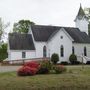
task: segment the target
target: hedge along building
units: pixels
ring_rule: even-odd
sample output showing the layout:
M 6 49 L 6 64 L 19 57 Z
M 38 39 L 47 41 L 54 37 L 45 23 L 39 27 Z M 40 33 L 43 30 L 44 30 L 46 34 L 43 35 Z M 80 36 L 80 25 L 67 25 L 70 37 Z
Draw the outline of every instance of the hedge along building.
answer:
M 50 56 L 54 53 L 57 53 L 59 56 L 60 61 L 58 62 L 65 61 L 69 61 L 69 56 L 73 53 L 77 55 L 77 56 L 81 56 L 83 54 L 85 56 L 90 57 L 90 39 L 88 35 L 88 19 L 85 14 L 81 6 L 81 4 L 79 10 L 79 11 L 77 15 L 75 20 L 76 26 L 77 27 L 67 27 L 53 26 L 37 25 L 33 25 L 31 26 L 29 31 L 28 34 L 23 34 L 15 33 L 9 34 L 8 47 L 8 58 L 9 62 L 11 60 L 28 59 L 37 58 L 48 57 L 52 57 Z

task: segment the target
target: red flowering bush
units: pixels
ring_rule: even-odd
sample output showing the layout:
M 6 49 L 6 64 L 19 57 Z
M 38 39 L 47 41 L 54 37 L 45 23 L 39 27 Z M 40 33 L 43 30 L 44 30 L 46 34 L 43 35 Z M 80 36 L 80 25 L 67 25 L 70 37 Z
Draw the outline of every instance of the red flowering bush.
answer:
M 36 68 L 32 68 L 27 66 L 24 66 L 20 68 L 17 73 L 19 76 L 24 76 L 31 75 L 35 75 L 37 73 L 37 69 Z
M 37 74 L 47 74 L 51 72 L 49 71 L 56 71 L 54 72 L 58 74 L 66 71 L 66 68 L 62 65 L 57 65 L 53 66 L 52 62 L 51 64 L 50 61 L 44 60 L 46 61 L 41 61 L 39 64 L 37 61 L 33 61 L 25 63 L 23 67 L 20 68 L 17 72 L 18 75 L 21 76 L 29 76 Z
M 23 65 L 26 66 L 33 68 L 37 68 L 38 70 L 39 66 L 39 63 L 36 61 L 29 61 L 31 62 L 27 62 Z
M 58 65 L 54 67 L 54 69 L 57 74 L 62 73 L 66 71 L 66 67 L 65 67 L 62 65 Z
M 37 73 L 38 69 L 36 68 L 30 68 L 31 75 L 35 75 Z
M 17 73 L 18 73 L 19 76 L 24 76 L 31 75 L 35 75 L 37 72 L 39 67 L 39 63 L 35 61 L 33 61 L 25 63 L 23 67 L 19 69 Z

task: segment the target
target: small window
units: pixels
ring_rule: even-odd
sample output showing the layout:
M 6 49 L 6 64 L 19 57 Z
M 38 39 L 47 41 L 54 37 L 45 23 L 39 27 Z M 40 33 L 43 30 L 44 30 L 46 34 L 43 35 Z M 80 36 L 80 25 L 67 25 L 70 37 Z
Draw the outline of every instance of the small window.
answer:
M 62 39 L 63 39 L 63 36 L 59 37 Z
M 22 58 L 25 58 L 26 57 L 26 53 L 24 52 L 22 52 Z
M 61 57 L 64 57 L 64 48 L 62 44 L 60 49 L 61 53 Z
M 85 46 L 84 49 L 84 56 L 87 56 L 87 50 Z
M 75 54 L 74 45 L 72 48 L 72 54 Z
M 45 45 L 43 48 L 43 57 L 46 57 L 47 54 L 47 50 L 45 49 L 47 49 Z

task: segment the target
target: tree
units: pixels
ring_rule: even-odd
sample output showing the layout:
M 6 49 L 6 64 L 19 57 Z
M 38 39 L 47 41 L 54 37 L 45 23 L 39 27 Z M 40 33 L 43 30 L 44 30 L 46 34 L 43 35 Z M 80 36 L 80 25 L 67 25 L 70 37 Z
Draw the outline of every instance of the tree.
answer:
M 20 20 L 18 23 L 14 23 L 13 28 L 14 33 L 15 32 L 22 33 L 27 33 L 30 27 L 30 25 L 34 25 L 35 23 L 29 20 Z
M 59 58 L 58 54 L 54 53 L 53 55 L 52 53 L 51 60 L 53 63 L 53 64 L 57 64 L 58 60 L 59 62 Z
M 10 24 L 11 23 L 6 23 L 5 25 L 0 17 L 0 40 L 1 42 L 2 38 L 4 38 L 7 33 L 5 30 Z
M 90 38 L 90 23 L 89 21 L 88 28 L 88 34 Z
M 90 8 L 85 8 L 84 10 L 86 15 L 89 19 L 90 22 Z
M 86 8 L 84 9 L 86 16 L 87 16 L 89 20 L 88 29 L 88 34 L 90 37 L 90 8 Z
M 2 45 L 1 43 L 0 50 L 0 62 L 1 62 L 8 57 L 7 54 L 7 45 L 8 44 L 4 43 Z

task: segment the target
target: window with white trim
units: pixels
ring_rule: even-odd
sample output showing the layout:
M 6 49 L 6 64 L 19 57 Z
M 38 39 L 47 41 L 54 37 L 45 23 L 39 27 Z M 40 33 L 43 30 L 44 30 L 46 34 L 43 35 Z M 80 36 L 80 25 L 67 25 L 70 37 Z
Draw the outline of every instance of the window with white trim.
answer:
M 84 56 L 87 56 L 87 50 L 85 46 L 84 49 Z
M 26 52 L 22 52 L 22 58 L 26 58 Z
M 73 45 L 72 48 L 72 54 L 75 54 L 75 50 Z
M 63 45 L 61 45 L 60 50 L 61 57 L 64 57 L 64 49 Z
M 47 50 L 45 49 L 47 49 L 45 45 L 43 48 L 43 57 L 46 57 L 47 54 Z

